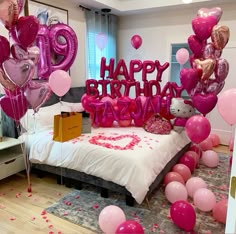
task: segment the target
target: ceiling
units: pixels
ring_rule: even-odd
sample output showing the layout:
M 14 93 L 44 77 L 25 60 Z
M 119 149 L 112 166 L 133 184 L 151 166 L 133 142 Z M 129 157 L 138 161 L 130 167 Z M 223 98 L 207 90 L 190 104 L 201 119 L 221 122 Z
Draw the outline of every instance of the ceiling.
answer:
M 231 3 L 235 2 L 235 0 L 192 0 L 191 4 L 186 4 L 181 0 L 73 0 L 79 5 L 90 8 L 102 9 L 105 8 L 111 9 L 112 14 L 122 15 L 142 13 L 149 12 L 147 11 L 164 10 L 169 8 L 178 7 L 188 7 L 192 4 L 196 6 L 197 7 L 205 7 L 209 8 L 217 6 L 216 4 Z

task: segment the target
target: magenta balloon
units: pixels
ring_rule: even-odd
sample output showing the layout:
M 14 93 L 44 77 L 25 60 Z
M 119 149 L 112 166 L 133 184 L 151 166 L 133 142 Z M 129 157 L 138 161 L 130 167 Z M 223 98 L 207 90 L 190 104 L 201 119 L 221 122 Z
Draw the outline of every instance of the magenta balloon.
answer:
M 142 39 L 140 35 L 133 35 L 131 39 L 131 45 L 136 49 L 138 49 L 142 44 Z
M 52 71 L 51 64 L 51 53 L 50 48 L 49 31 L 46 25 L 40 25 L 37 37 L 36 39 L 36 43 L 40 51 L 40 56 L 38 64 L 38 75 L 40 79 L 48 79 Z
M 182 48 L 178 50 L 176 54 L 176 59 L 178 63 L 182 65 L 186 63 L 188 61 L 189 57 L 189 53 L 187 49 L 183 48 Z
M 200 115 L 196 115 L 191 117 L 187 120 L 185 127 L 185 130 L 188 136 L 191 141 L 198 144 L 204 140 L 209 136 L 211 130 L 211 126 L 210 123 L 207 118 L 204 117 Z
M 12 56 L 16 59 L 28 59 L 28 52 L 19 44 L 16 43 L 11 46 L 11 50 Z
M 107 206 L 100 212 L 98 220 L 98 223 L 102 231 L 106 234 L 115 233 L 119 225 L 125 221 L 126 219 L 125 215 L 123 211 L 120 207 L 114 205 L 110 205 L 108 206 Z
M 128 220 L 120 224 L 116 230 L 115 234 L 144 234 L 144 230 L 142 226 L 142 225 L 137 222 L 133 220 Z
M 202 57 L 204 44 L 203 41 L 201 41 L 196 35 L 192 35 L 188 37 L 188 42 L 189 48 L 190 48 L 194 55 L 194 56 L 198 57 Z
M 2 36 L 0 36 L 0 65 L 7 59 L 9 58 L 10 54 L 10 44 L 7 38 L 6 38 Z
M 234 88 L 230 89 L 229 89 L 221 93 L 221 94 L 218 99 L 217 107 L 218 111 L 223 119 L 230 125 L 232 125 L 236 123 L 236 102 L 231 100 L 236 100 L 236 89 Z
M 18 94 L 14 96 L 5 96 L 0 99 L 0 105 L 5 114 L 11 118 L 16 121 L 19 121 L 25 114 L 28 108 L 28 103 L 24 95 L 25 94 Z
M 170 213 L 172 221 L 176 224 L 175 225 L 184 230 L 188 232 L 193 230 L 196 222 L 196 213 L 194 209 L 191 204 L 190 205 L 187 201 L 179 200 L 172 204 L 170 209 Z
M 69 90 L 71 86 L 71 78 L 68 73 L 62 70 L 57 70 L 53 72 L 52 72 L 49 78 L 49 85 L 51 89 L 54 93 L 60 97 L 61 97 L 66 94 Z
M 190 156 L 185 154 L 186 155 L 184 155 L 180 158 L 179 163 L 182 164 L 186 165 L 190 170 L 192 172 L 194 171 L 196 164 L 196 163 L 194 158 Z
M 52 71 L 58 70 L 58 69 L 66 71 L 69 70 L 75 59 L 77 54 L 78 42 L 76 34 L 72 28 L 68 25 L 62 23 L 58 23 L 51 26 L 50 27 L 50 32 L 49 36 L 51 44 L 52 49 L 55 53 L 57 55 L 61 55 L 64 57 L 57 63 L 52 65 Z M 60 42 L 59 38 L 64 38 L 63 42 Z
M 24 92 L 26 98 L 35 113 L 38 112 L 39 108 L 48 100 L 52 93 L 48 83 L 39 83 L 34 81 L 30 81 L 27 87 Z

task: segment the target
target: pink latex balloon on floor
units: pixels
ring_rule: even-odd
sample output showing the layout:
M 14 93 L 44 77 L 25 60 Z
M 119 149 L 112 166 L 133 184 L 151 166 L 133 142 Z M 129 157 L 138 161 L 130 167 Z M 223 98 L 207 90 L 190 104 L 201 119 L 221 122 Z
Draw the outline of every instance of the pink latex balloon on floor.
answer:
M 171 219 L 172 219 L 175 225 L 187 232 L 189 232 L 193 230 L 196 222 L 196 213 L 192 205 L 186 201 L 180 200 L 178 201 L 177 201 L 171 205 L 170 212 Z
M 188 167 L 184 164 L 179 163 L 175 165 L 172 169 L 172 171 L 177 173 L 181 175 L 183 178 L 185 182 L 191 177 L 191 172 L 189 168 L 190 167 Z
M 209 137 L 212 143 L 212 146 L 215 147 L 219 145 L 220 143 L 220 139 L 218 135 L 213 133 L 212 134 L 211 133 Z
M 204 140 L 209 136 L 211 130 L 211 126 L 209 121 L 207 118 L 200 115 L 194 115 L 187 120 L 185 127 L 186 132 L 191 141 L 198 144 Z
M 187 200 L 187 195 L 188 197 L 186 186 L 181 183 L 177 181 L 173 181 L 169 183 L 168 183 L 165 189 L 165 195 L 167 199 L 170 203 L 173 203 L 179 200 Z
M 213 148 L 212 140 L 208 137 L 208 138 L 201 142 L 199 145 L 202 151 L 212 150 Z
M 222 92 L 218 99 L 217 106 L 218 111 L 224 120 L 230 125 L 232 125 L 236 123 L 236 110 L 235 112 L 236 106 L 236 102 L 231 100 L 236 100 L 236 89 L 234 88 L 232 89 L 227 90 L 223 92 Z
M 49 77 L 49 85 L 51 89 L 54 93 L 60 97 L 61 97 L 66 94 L 69 90 L 71 86 L 71 78 L 69 74 L 63 70 L 57 70 L 53 72 L 52 72 L 50 76 Z
M 131 45 L 136 49 L 140 48 L 140 47 L 142 44 L 142 39 L 140 35 L 133 35 L 131 39 Z
M 214 207 L 216 203 L 216 198 L 213 192 L 206 188 L 200 188 L 195 192 L 193 197 L 194 205 L 200 210 L 206 212 L 211 211 Z
M 179 163 L 186 165 L 190 170 L 192 172 L 193 172 L 196 166 L 196 163 L 194 158 L 189 155 L 184 154 L 181 158 L 180 157 Z
M 214 219 L 221 223 L 226 224 L 227 211 L 228 205 L 228 199 L 224 199 L 220 201 L 216 203 L 216 204 L 213 209 L 212 214 Z
M 186 184 L 186 188 L 189 196 L 192 197 L 194 196 L 194 194 L 198 189 L 203 188 L 207 188 L 207 184 L 206 183 L 202 178 L 198 177 L 193 177 L 189 179 Z
M 119 225 L 115 233 L 116 234 L 144 234 L 144 230 L 142 226 L 137 222 L 133 220 L 128 220 L 124 222 Z
M 122 209 L 117 206 L 113 205 L 108 205 L 110 206 L 106 206 L 100 213 L 99 216 L 98 223 L 102 231 L 106 234 L 108 234 L 115 233 L 119 225 L 125 221 L 126 219 L 125 215 Z
M 169 172 L 165 175 L 164 180 L 164 185 L 166 186 L 168 184 L 173 181 L 177 181 L 184 185 L 185 183 L 184 179 L 183 178 L 179 173 L 175 172 L 171 171 L 173 172 Z
M 215 151 L 211 150 L 206 150 L 208 151 L 203 152 L 202 158 L 201 159 L 203 164 L 208 167 L 213 168 L 218 166 L 219 162 L 219 157 L 217 153 Z
M 182 48 L 178 50 L 176 54 L 176 59 L 178 63 L 182 65 L 186 63 L 188 61 L 189 57 L 189 53 L 187 49 L 183 48 Z

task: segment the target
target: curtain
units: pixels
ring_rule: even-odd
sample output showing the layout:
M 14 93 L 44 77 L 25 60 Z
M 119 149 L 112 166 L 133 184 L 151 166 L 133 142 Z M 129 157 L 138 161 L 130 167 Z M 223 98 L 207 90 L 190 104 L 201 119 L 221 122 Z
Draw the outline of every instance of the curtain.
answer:
M 88 79 L 92 78 L 93 79 L 100 79 L 100 67 L 101 57 L 105 57 L 108 65 L 110 58 L 114 58 L 116 62 L 117 50 L 117 44 L 116 40 L 117 36 L 117 18 L 115 15 L 104 13 L 100 13 L 93 10 L 85 10 L 86 23 L 87 33 L 86 32 L 87 50 L 86 54 L 87 56 L 87 75 Z

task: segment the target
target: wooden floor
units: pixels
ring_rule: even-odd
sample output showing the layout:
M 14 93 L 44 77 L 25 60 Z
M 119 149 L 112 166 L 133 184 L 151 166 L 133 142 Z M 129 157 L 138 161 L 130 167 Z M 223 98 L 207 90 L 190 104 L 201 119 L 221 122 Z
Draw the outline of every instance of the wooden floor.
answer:
M 29 234 L 33 233 L 38 234 L 43 234 L 47 233 L 54 234 L 92 234 L 93 232 L 83 228 L 52 215 L 43 213 L 44 209 L 58 200 L 67 193 L 71 191 L 71 189 L 67 188 L 63 185 L 58 185 L 54 176 L 47 176 L 42 179 L 38 178 L 33 174 L 31 175 L 32 189 L 32 193 L 27 193 L 27 181 L 23 172 L 0 181 L 0 234 Z M 221 146 L 214 149 L 219 152 L 228 153 L 228 148 L 224 146 Z

